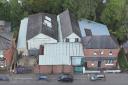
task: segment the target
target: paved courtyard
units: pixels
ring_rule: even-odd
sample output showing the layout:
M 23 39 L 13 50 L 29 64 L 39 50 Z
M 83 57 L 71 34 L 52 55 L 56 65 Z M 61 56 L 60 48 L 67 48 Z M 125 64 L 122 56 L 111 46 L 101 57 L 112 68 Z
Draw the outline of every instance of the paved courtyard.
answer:
M 88 77 L 88 75 L 75 75 L 74 77 L 75 79 L 73 83 L 68 83 L 58 82 L 57 80 L 57 76 L 54 75 L 50 76 L 50 81 L 37 81 L 34 75 L 24 75 L 26 76 L 15 75 L 11 77 L 13 79 L 8 82 L 0 81 L 0 85 L 38 85 L 36 84 L 41 85 L 128 85 L 128 74 L 124 74 L 124 73 L 122 74 L 106 74 L 106 79 L 108 80 L 104 81 L 99 81 L 101 80 L 97 81 L 90 81 Z

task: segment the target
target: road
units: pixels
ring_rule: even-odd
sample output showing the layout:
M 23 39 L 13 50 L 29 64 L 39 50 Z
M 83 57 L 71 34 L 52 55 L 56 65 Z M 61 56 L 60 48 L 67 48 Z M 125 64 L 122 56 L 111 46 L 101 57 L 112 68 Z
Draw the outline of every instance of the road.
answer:
M 59 82 L 56 80 L 57 76 L 56 75 L 54 79 L 53 76 L 50 81 L 37 81 L 36 79 L 30 78 L 24 78 L 26 79 L 22 78 L 17 79 L 19 78 L 13 78 L 13 80 L 11 80 L 8 82 L 0 81 L 0 85 L 128 85 L 128 74 L 106 74 L 106 81 L 101 81 L 103 80 L 99 81 L 101 80 L 97 81 L 90 81 L 87 76 L 87 74 L 85 79 L 84 77 L 86 76 L 82 75 L 75 75 L 74 79 L 75 77 L 75 79 L 73 83 L 67 83 Z

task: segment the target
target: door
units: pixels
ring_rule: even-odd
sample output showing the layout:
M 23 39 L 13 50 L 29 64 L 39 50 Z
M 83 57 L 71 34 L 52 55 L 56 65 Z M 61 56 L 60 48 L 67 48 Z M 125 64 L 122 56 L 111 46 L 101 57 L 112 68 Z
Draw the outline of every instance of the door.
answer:
M 101 61 L 98 61 L 98 67 L 101 67 Z
M 85 62 L 84 65 L 87 69 L 87 62 Z

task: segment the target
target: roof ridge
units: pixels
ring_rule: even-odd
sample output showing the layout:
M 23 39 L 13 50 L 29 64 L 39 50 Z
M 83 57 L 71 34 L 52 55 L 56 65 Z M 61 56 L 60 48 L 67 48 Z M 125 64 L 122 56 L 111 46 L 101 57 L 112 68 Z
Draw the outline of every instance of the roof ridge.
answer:
M 6 37 L 2 34 L 0 32 L 0 37 L 1 37 L 10 41 L 12 40 Z

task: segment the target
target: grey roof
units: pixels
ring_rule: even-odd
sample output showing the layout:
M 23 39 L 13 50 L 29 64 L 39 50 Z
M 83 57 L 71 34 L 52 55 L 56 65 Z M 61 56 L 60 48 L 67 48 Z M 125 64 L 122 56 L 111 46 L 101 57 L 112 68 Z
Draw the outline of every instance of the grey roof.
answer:
M 57 40 L 58 40 L 58 36 L 57 25 L 57 16 L 52 14 L 44 13 L 39 13 L 37 14 L 36 14 L 29 16 L 28 23 L 27 34 L 27 38 L 26 36 L 27 40 L 28 40 L 32 38 L 40 33 L 42 33 Z M 52 28 L 50 28 L 47 26 L 43 24 L 45 17 L 46 16 L 50 18 L 51 18 Z
M 0 50 L 4 50 L 10 48 L 12 45 L 12 33 L 10 32 L 11 30 L 11 26 L 10 22 L 2 21 L 0 21 L 0 25 L 1 27 L 0 28 L 4 30 L 0 31 Z
M 12 45 L 12 34 L 10 33 L 0 33 L 0 50 L 4 50 L 10 48 Z
M 70 10 L 67 10 L 63 12 L 59 15 L 60 19 L 61 29 L 62 33 L 62 37 L 63 39 L 70 35 L 70 34 L 74 33 L 78 35 L 80 38 L 81 36 L 80 29 L 76 18 L 68 11 Z
M 0 20 L 0 29 L 3 28 L 3 31 L 1 32 L 10 32 L 11 30 L 11 23 L 6 21 Z
M 85 49 L 114 49 L 119 47 L 119 46 L 115 38 L 111 36 L 90 36 L 86 37 L 83 37 L 82 40 L 83 45 Z

